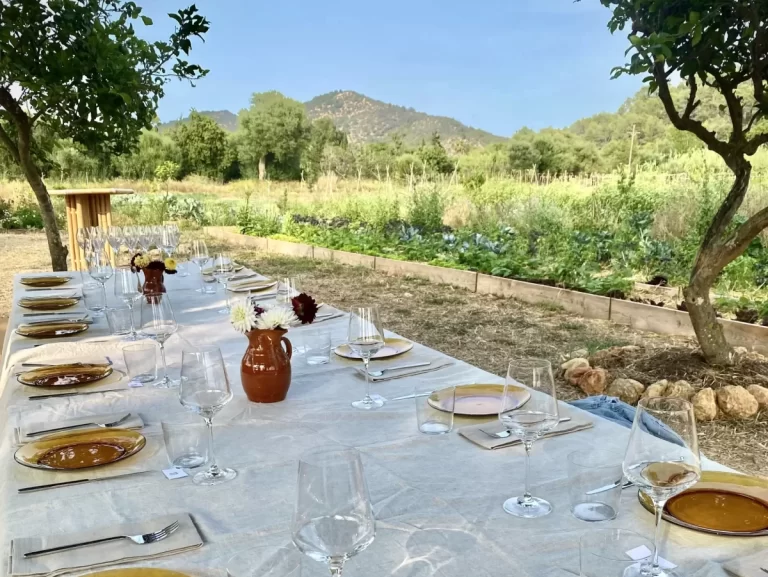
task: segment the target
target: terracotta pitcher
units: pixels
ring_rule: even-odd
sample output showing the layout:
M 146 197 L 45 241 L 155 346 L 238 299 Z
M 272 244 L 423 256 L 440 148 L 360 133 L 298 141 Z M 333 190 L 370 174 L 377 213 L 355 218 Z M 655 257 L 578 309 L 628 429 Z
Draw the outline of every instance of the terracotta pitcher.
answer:
M 245 333 L 249 340 L 249 345 L 241 362 L 241 382 L 248 399 L 253 402 L 264 403 L 271 403 L 283 401 L 286 397 L 291 381 L 291 368 L 292 346 L 289 340 L 283 336 L 287 331 L 280 329 L 274 330 L 255 330 Z
M 164 281 L 163 270 L 144 268 L 142 270 L 144 277 L 143 292 L 145 295 L 155 293 L 166 293 L 166 289 L 164 285 Z

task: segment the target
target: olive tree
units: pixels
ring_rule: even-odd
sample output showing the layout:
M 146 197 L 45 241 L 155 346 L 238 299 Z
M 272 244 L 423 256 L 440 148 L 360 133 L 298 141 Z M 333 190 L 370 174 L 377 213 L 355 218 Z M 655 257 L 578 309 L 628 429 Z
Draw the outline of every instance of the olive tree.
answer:
M 732 356 L 710 299 L 710 290 L 723 268 L 743 253 L 750 243 L 768 224 L 768 207 L 762 208 L 744 221 L 735 218 L 748 192 L 752 167 L 748 158 L 768 141 L 768 130 L 764 121 L 768 112 L 768 2 L 764 0 L 600 0 L 614 12 L 608 26 L 611 31 L 629 29 L 628 63 L 614 69 L 614 78 L 624 74 L 642 74 L 651 92 L 657 93 L 672 124 L 679 130 L 691 133 L 722 158 L 734 175 L 733 184 L 718 209 L 704 236 L 695 259 L 688 284 L 683 291 L 686 305 L 703 354 L 711 364 L 729 364 Z M 700 104 L 697 94 L 702 85 L 716 89 L 724 99 L 723 111 L 729 117 L 730 133 L 715 132 L 698 119 L 696 112 Z M 687 97 L 684 102 L 675 102 L 669 87 L 679 77 L 687 85 Z M 744 86 L 749 86 L 749 98 L 744 98 Z
M 193 36 L 201 38 L 210 26 L 194 5 L 167 15 L 175 21 L 175 29 L 168 40 L 151 42 L 138 38 L 134 26 L 140 20 L 146 27 L 153 23 L 132 0 L 1 0 L 0 5 L 0 140 L 22 172 L 37 198 L 46 232 L 54 270 L 66 270 L 66 249 L 62 243 L 53 208 L 34 150 L 34 128 L 42 126 L 91 150 L 109 154 L 119 154 L 133 149 L 143 128 L 150 128 L 166 83 L 172 78 L 194 80 L 203 77 L 208 71 L 185 60 L 191 49 Z

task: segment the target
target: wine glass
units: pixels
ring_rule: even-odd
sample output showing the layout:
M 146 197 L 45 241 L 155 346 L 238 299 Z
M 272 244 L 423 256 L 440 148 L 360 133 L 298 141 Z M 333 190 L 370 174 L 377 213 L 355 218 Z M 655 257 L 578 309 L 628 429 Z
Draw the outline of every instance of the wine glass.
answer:
M 362 358 L 365 368 L 366 390 L 365 397 L 361 400 L 353 402 L 352 406 L 357 409 L 366 410 L 378 409 L 385 404 L 385 400 L 380 396 L 372 397 L 370 393 L 370 377 L 368 371 L 369 364 L 371 357 L 383 347 L 385 343 L 384 333 L 380 319 L 379 311 L 377 306 L 370 307 L 359 307 L 351 311 L 348 329 L 348 336 L 347 343 L 351 350 Z
M 300 284 L 300 280 L 297 278 L 282 278 L 278 284 L 276 300 L 277 300 L 278 304 L 283 304 L 290 305 L 293 298 L 301 293 Z
M 106 241 L 106 231 L 100 227 L 90 227 L 89 232 L 89 238 L 95 254 L 100 254 L 104 248 Z
M 161 227 L 160 234 L 160 248 L 170 257 L 175 250 L 178 243 L 178 229 L 177 229 L 171 225 L 166 225 Z
M 105 284 L 113 275 L 114 271 L 112 266 L 108 261 L 101 263 L 97 252 L 93 252 L 93 258 L 88 260 L 88 273 L 91 278 L 100 284 L 104 299 L 104 303 L 107 303 L 106 295 Z
M 197 292 L 204 292 L 203 268 L 205 264 L 209 259 L 209 255 L 207 246 L 204 239 L 192 240 L 191 255 L 190 260 L 198 266 L 200 270 L 200 279 L 201 285 Z
M 155 386 L 159 388 L 170 388 L 176 384 L 168 376 L 164 344 L 166 340 L 176 332 L 177 326 L 170 299 L 165 293 L 151 293 L 146 295 L 141 304 L 141 333 L 146 336 L 159 342 L 163 367 L 163 378 Z
M 332 576 L 341 577 L 343 566 L 348 559 L 364 550 L 373 542 L 375 535 L 375 520 L 369 498 L 360 454 L 352 449 L 328 449 L 309 453 L 301 458 L 298 469 L 298 491 L 292 526 L 293 542 L 301 552 L 313 559 L 328 564 Z
M 208 461 L 210 465 L 207 470 L 199 472 L 192 479 L 195 484 L 212 485 L 234 479 L 238 473 L 232 468 L 219 468 L 214 455 L 212 418 L 233 398 L 221 351 L 217 346 L 203 346 L 182 352 L 181 383 L 179 393 L 180 402 L 187 409 L 201 415 L 205 420 L 209 433 Z
M 229 314 L 231 309 L 229 297 L 227 289 L 227 284 L 229 280 L 234 274 L 234 268 L 233 261 L 227 253 L 221 252 L 216 254 L 215 258 L 213 260 L 213 277 L 223 286 L 226 300 L 226 308 L 220 309 L 218 314 Z
M 624 475 L 650 497 L 654 504 L 656 516 L 655 547 L 651 575 L 665 577 L 675 574 L 660 568 L 658 560 L 663 510 L 667 500 L 694 485 L 701 477 L 701 469 L 694 410 L 690 402 L 681 398 L 643 398 L 638 404 L 623 464 Z
M 133 312 L 134 303 L 141 297 L 141 293 L 137 285 L 134 273 L 129 268 L 120 268 L 115 271 L 114 294 L 124 302 L 130 310 L 131 326 L 131 331 L 126 340 L 137 340 L 138 336 L 135 327 Z
M 142 249 L 145 253 L 149 252 L 152 245 L 153 238 L 152 236 L 151 227 L 147 226 L 138 226 L 138 236 L 137 240 Z
M 132 258 L 135 254 L 139 246 L 139 234 L 137 226 L 127 226 L 123 228 L 124 240 L 131 254 L 130 255 Z
M 530 492 L 530 453 L 535 440 L 558 425 L 559 417 L 554 379 L 550 362 L 545 359 L 518 359 L 510 362 L 499 412 L 499 419 L 509 430 L 523 442 L 526 454 L 525 477 L 525 489 L 523 495 L 506 500 L 503 505 L 505 511 L 514 516 L 526 518 L 535 518 L 547 515 L 553 510 L 551 504 L 543 499 L 532 496 Z

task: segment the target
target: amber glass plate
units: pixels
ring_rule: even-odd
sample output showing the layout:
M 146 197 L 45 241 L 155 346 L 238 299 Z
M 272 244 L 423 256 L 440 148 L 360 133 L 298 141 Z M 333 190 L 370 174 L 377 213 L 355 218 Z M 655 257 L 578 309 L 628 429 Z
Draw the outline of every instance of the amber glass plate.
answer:
M 413 342 L 400 338 L 386 338 L 384 346 L 375 354 L 370 358 L 375 359 L 390 358 L 404 353 L 411 350 L 414 346 Z M 343 358 L 359 360 L 361 357 L 352 351 L 347 344 L 343 344 L 334 349 L 335 354 Z
M 55 323 L 47 324 L 21 325 L 16 329 L 16 333 L 22 336 L 33 338 L 52 338 L 66 336 L 81 333 L 88 329 L 89 324 L 85 323 L 71 322 L 73 323 Z
M 73 297 L 51 297 L 49 298 L 34 298 L 36 299 L 21 298 L 18 303 L 20 307 L 36 310 L 53 310 L 64 309 L 75 305 L 79 302 L 79 298 Z
M 502 396 L 504 392 L 504 385 L 498 384 L 473 384 L 469 385 L 456 385 L 454 414 L 465 416 L 489 416 L 498 414 Z M 440 393 L 443 391 L 437 391 L 429 397 L 428 402 L 433 408 L 443 411 L 450 411 L 450 397 Z M 510 385 L 510 389 L 514 391 L 516 402 L 516 408 L 523 406 L 530 398 L 530 393 L 522 387 Z
M 91 430 L 74 433 L 66 433 L 51 435 L 37 441 L 26 444 L 16 451 L 14 458 L 18 463 L 32 468 L 50 470 L 77 470 L 110 464 L 127 458 L 139 452 L 146 444 L 146 438 L 136 431 L 125 429 L 111 429 L 107 430 Z
M 94 573 L 89 573 L 84 577 L 189 577 L 188 575 L 173 571 L 163 569 L 149 568 L 137 568 L 116 569 Z
M 67 283 L 71 278 L 64 276 L 43 276 L 41 277 L 22 277 L 19 282 L 24 285 L 32 287 L 55 287 Z
M 744 536 L 761 536 L 768 535 L 768 480 L 734 473 L 705 471 L 697 484 L 667 502 L 664 513 L 664 518 L 672 523 L 698 531 L 721 535 Z M 640 503 L 649 511 L 653 513 L 653 503 L 644 493 L 639 492 Z
M 39 387 L 71 387 L 95 382 L 105 378 L 113 373 L 113 367 L 107 364 L 95 364 L 78 363 L 74 364 L 64 364 L 48 367 L 41 367 L 24 372 L 18 375 L 17 380 L 24 385 Z

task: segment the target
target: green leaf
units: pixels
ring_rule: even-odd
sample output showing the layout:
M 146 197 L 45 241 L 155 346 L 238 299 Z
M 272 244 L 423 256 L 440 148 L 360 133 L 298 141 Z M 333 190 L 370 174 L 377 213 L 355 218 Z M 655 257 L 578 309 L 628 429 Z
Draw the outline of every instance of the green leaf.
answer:
M 695 11 L 691 11 L 689 15 L 689 21 L 694 24 L 698 24 L 700 21 L 700 13 Z
M 699 24 L 699 26 L 696 26 L 692 41 L 692 46 L 697 46 L 700 42 L 702 38 L 702 28 Z
M 124 92 L 120 92 L 119 95 L 125 103 L 126 105 L 130 105 L 133 101 L 132 97 L 128 94 Z
M 642 44 L 644 39 L 634 34 L 629 36 L 630 43 L 634 46 L 638 46 Z
M 152 19 L 149 17 L 145 16 L 141 16 L 142 22 L 143 20 L 144 25 L 149 26 L 151 26 L 153 23 Z

